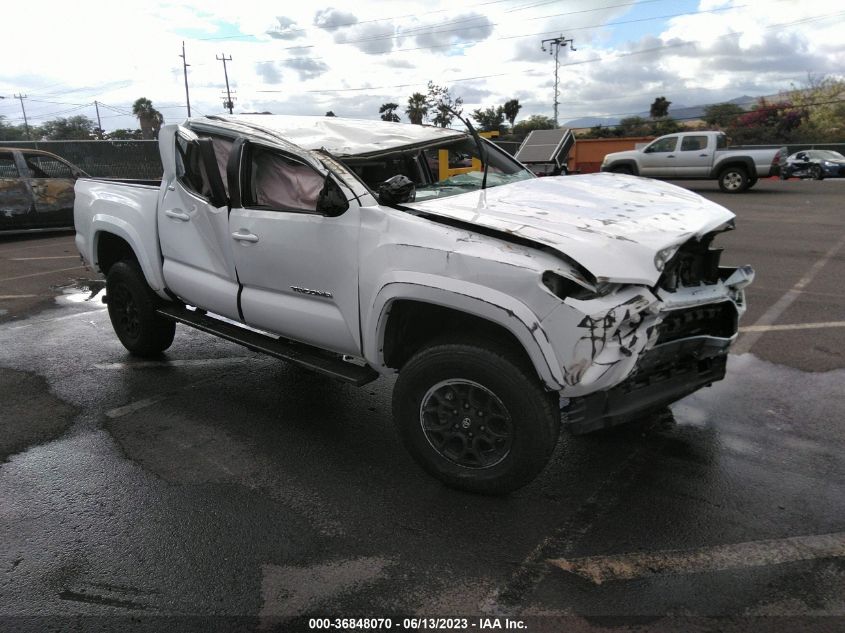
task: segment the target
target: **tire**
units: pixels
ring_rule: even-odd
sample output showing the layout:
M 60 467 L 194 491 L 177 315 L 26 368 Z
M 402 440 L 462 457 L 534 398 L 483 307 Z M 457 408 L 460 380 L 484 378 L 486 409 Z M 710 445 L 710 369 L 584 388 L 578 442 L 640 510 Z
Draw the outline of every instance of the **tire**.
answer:
M 488 341 L 465 342 L 444 341 L 425 348 L 413 356 L 401 370 L 393 394 L 394 421 L 405 446 L 415 460 L 430 474 L 452 488 L 483 494 L 506 494 L 531 482 L 547 464 L 558 440 L 560 429 L 559 395 L 545 391 L 534 371 L 520 353 L 502 345 Z
M 175 322 L 160 316 L 155 312 L 160 300 L 149 287 L 137 262 L 124 260 L 113 265 L 108 272 L 106 282 L 106 293 L 109 316 L 114 330 L 124 347 L 132 354 L 143 357 L 155 357 L 172 345 L 175 332 Z
M 728 167 L 720 172 L 718 179 L 720 190 L 726 193 L 739 193 L 745 191 L 748 187 L 749 179 L 746 170 L 741 167 Z
M 633 175 L 633 171 L 631 167 L 626 165 L 614 167 L 610 170 L 613 173 L 629 175 Z
M 756 185 L 758 181 L 758 178 L 754 178 L 750 180 L 749 181 L 746 190 L 750 189 Z
M 815 180 L 819 180 L 820 181 L 824 179 L 824 175 L 820 165 L 812 165 L 809 171 L 810 177 Z

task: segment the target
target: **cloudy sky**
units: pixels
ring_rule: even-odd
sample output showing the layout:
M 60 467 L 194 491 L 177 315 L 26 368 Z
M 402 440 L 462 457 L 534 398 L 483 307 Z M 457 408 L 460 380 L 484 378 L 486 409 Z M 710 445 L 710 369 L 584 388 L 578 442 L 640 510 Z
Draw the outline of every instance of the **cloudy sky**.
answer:
M 330 109 L 340 116 L 377 119 L 379 105 L 390 101 L 405 105 L 409 96 L 432 80 L 464 99 L 466 111 L 518 98 L 523 107 L 519 119 L 534 114 L 552 115 L 554 59 L 541 49 L 541 40 L 561 35 L 574 39 L 575 50 L 560 50 L 560 119 L 639 113 L 661 94 L 678 106 L 712 103 L 747 95 L 767 95 L 804 83 L 808 75 L 842 74 L 845 67 L 845 1 L 803 2 L 792 0 L 404 0 L 396 1 L 334 0 L 330 3 L 254 0 L 217 0 L 121 2 L 110 0 L 81 0 L 66 2 L 15 2 L 4 5 L 0 36 L 5 51 L 0 66 L 0 113 L 10 124 L 23 122 L 16 94 L 27 94 L 24 104 L 31 123 L 83 114 L 97 120 L 93 102 L 98 101 L 104 129 L 138 126 L 128 113 L 135 98 L 149 97 L 170 123 L 186 117 L 181 48 L 185 41 L 193 115 L 221 113 L 224 90 L 223 64 L 215 58 L 225 54 L 237 112 L 264 111 L 280 114 L 323 114 Z

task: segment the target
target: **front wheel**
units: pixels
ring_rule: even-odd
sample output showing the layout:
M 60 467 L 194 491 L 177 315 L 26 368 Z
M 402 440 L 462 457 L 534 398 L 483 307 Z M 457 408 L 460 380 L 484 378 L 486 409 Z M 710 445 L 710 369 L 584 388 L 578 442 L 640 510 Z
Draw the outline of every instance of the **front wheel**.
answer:
M 812 165 L 809 171 L 810 177 L 815 180 L 823 180 L 824 176 L 823 175 L 823 171 L 819 165 Z
M 550 459 L 559 435 L 560 417 L 558 394 L 546 392 L 530 365 L 517 351 L 495 343 L 442 342 L 426 348 L 414 355 L 402 369 L 395 387 L 393 401 L 394 420 L 403 442 L 415 460 L 429 473 L 451 487 L 484 494 L 505 494 L 526 485 L 536 477 Z
M 154 357 L 170 347 L 174 338 L 176 323 L 155 313 L 159 299 L 149 287 L 138 264 L 133 261 L 119 261 L 109 269 L 106 281 L 106 293 L 109 316 L 114 330 L 124 347 L 132 354 L 143 357 Z
M 614 173 L 626 175 L 633 175 L 633 171 L 631 167 L 626 165 L 621 165 L 623 166 L 618 166 L 611 169 L 611 172 Z
M 722 191 L 728 193 L 738 193 L 744 191 L 748 188 L 749 179 L 745 169 L 738 167 L 728 167 L 721 172 L 718 179 L 719 186 Z

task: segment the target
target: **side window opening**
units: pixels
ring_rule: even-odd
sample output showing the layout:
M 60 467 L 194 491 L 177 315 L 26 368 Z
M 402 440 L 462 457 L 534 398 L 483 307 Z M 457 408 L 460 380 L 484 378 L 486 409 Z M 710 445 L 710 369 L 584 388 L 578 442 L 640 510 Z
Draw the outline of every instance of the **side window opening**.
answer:
M 176 172 L 178 180 L 189 190 L 206 199 L 211 198 L 211 188 L 197 145 L 176 134 Z
M 253 146 L 249 160 L 249 184 L 245 206 L 257 208 L 283 211 L 316 212 L 319 194 L 324 185 L 324 177 L 310 166 L 259 146 Z
M 727 137 L 724 135 L 720 135 L 718 136 L 717 137 L 717 149 L 723 149 L 727 148 Z
M 71 168 L 64 163 L 52 157 L 33 154 L 25 154 L 24 158 L 28 168 L 34 178 L 72 178 L 73 174 Z
M 707 145 L 707 136 L 684 136 L 682 142 L 681 147 L 681 151 L 697 151 L 706 149 Z
M 0 178 L 18 178 L 19 176 L 18 170 L 13 157 L 12 153 L 2 153 L 0 156 Z

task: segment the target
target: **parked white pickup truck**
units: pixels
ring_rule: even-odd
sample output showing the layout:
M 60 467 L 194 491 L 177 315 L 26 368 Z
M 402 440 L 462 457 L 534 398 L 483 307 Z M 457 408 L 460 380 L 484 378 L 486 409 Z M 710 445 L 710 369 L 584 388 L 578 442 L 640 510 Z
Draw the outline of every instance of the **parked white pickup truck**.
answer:
M 529 483 L 547 463 L 558 439 L 561 417 L 577 433 L 621 423 L 663 406 L 724 377 L 726 356 L 745 306 L 743 289 L 754 277 L 750 267 L 719 267 L 720 249 L 710 248 L 716 234 L 734 227 L 733 213 L 671 184 L 611 174 L 538 178 L 504 152 L 473 134 L 434 127 L 335 118 L 244 115 L 197 118 L 162 128 L 159 141 L 165 176 L 155 186 L 88 179 L 76 183 L 76 245 L 86 261 L 106 275 L 108 315 L 120 340 L 133 355 L 157 355 L 170 346 L 177 321 L 356 385 L 398 372 L 393 401 L 396 426 L 409 451 L 424 468 L 450 486 L 486 493 L 504 493 Z M 425 156 L 436 149 L 484 161 L 486 170 L 451 174 L 439 181 Z
M 601 166 L 601 171 L 627 174 L 664 179 L 717 179 L 721 190 L 728 193 L 739 193 L 753 187 L 760 178 L 778 175 L 779 166 L 786 154 L 786 148 L 772 149 L 728 149 L 725 133 L 712 131 L 697 131 L 693 132 L 666 135 L 656 139 L 640 150 L 617 152 L 606 155 Z

